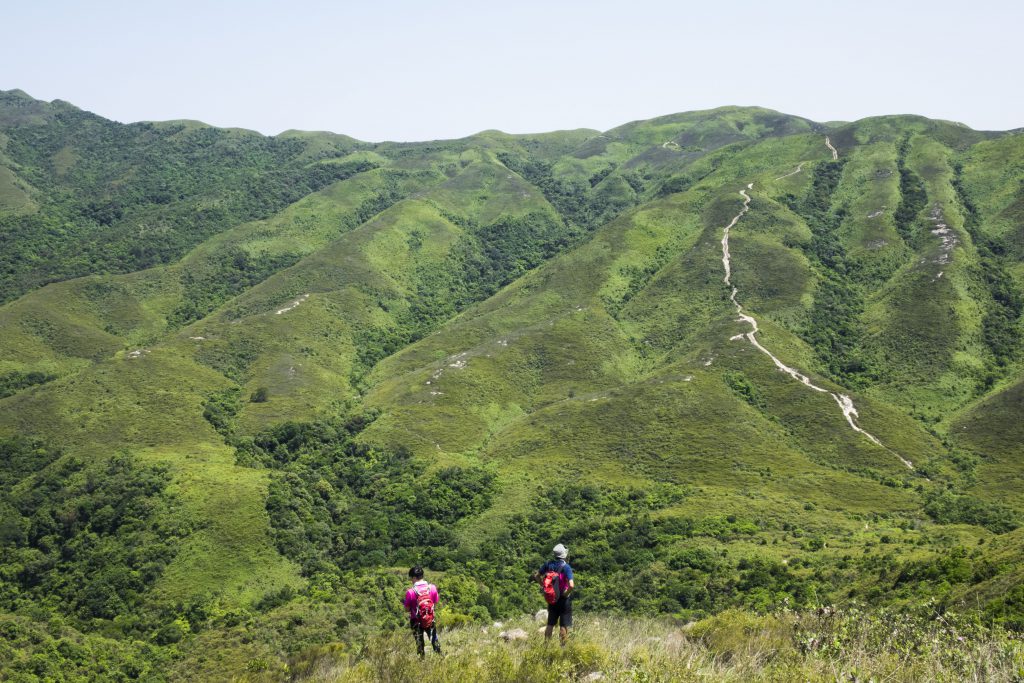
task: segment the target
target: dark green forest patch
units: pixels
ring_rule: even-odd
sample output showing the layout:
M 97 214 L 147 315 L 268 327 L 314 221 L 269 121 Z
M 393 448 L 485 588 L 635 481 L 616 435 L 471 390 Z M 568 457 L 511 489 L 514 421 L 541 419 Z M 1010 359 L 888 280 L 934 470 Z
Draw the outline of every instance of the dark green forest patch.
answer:
M 897 232 L 908 242 L 913 243 L 919 231 L 915 229 L 915 223 L 920 213 L 926 207 L 928 199 L 924 184 L 919 176 L 906 166 L 906 161 L 910 147 L 910 134 L 902 138 L 897 150 L 897 166 L 900 177 L 900 202 L 895 212 L 894 216 Z
M 1007 270 L 1010 261 L 1007 247 L 1004 240 L 988 236 L 981 229 L 982 217 L 967 191 L 963 179 L 963 167 L 960 163 L 954 165 L 954 177 L 953 184 L 965 214 L 964 226 L 972 238 L 980 260 L 981 278 L 991 298 L 985 302 L 985 310 L 982 322 L 983 338 L 991 354 L 982 383 L 982 390 L 988 390 L 1004 375 L 1008 365 L 1019 356 L 1021 346 L 1020 335 L 1020 322 L 1024 307 L 1024 296 Z
M 39 385 L 56 379 L 56 376 L 48 373 L 33 371 L 27 372 L 13 371 L 0 375 L 0 398 L 8 397 L 21 390 L 29 387 Z
M 852 388 L 863 388 L 877 378 L 877 371 L 863 346 L 864 330 L 858 318 L 865 308 L 863 291 L 856 281 L 856 263 L 848 258 L 839 235 L 839 229 L 845 214 L 844 208 L 834 209 L 832 198 L 842 176 L 845 161 L 821 162 L 813 168 L 811 186 L 804 198 L 789 197 L 789 207 L 804 218 L 811 230 L 812 240 L 801 247 L 815 265 L 820 278 L 806 324 L 799 334 L 813 347 L 827 374 L 839 383 Z
M 6 463 L 0 485 L 0 609 L 11 613 L 34 606 L 91 624 L 96 620 L 118 620 L 118 629 L 146 636 L 149 628 L 146 594 L 178 551 L 180 541 L 191 532 L 191 524 L 174 511 L 173 500 L 166 491 L 171 478 L 163 468 L 141 465 L 123 454 L 102 462 L 87 463 L 71 458 L 65 458 L 45 445 L 25 439 L 0 440 L 0 458 Z
M 130 272 L 173 261 L 209 237 L 239 223 L 267 217 L 311 192 L 376 166 L 366 161 L 336 164 L 310 164 L 301 156 L 305 148 L 301 141 L 212 128 L 185 131 L 185 126 L 163 126 L 147 123 L 124 125 L 72 108 L 56 114 L 50 125 L 7 128 L 6 154 L 19 165 L 19 173 L 47 198 L 33 215 L 0 217 L 0 232 L 7 237 L 7 246 L 0 253 L 0 303 L 43 284 L 93 273 Z M 66 150 L 73 150 L 76 160 L 68 169 L 55 169 L 52 159 Z

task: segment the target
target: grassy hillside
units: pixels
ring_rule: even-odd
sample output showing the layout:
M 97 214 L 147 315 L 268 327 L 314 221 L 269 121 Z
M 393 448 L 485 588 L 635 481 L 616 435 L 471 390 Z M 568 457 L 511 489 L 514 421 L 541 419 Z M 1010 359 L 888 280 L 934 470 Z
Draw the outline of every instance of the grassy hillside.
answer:
M 14 559 L 0 571 L 0 609 L 9 614 L 6 647 L 28 661 L 33 630 L 49 618 L 63 620 L 51 637 L 83 641 L 114 669 L 182 679 L 271 670 L 292 653 L 334 642 L 361 644 L 371 632 L 398 626 L 399 567 L 420 561 L 439 573 L 448 623 L 487 622 L 533 611 L 537 598 L 523 579 L 554 542 L 566 541 L 582 582 L 578 609 L 697 620 L 732 608 L 761 614 L 855 600 L 875 609 L 957 611 L 963 603 L 986 624 L 1019 630 L 1024 622 L 1019 572 L 1022 471 L 1020 330 L 1023 306 L 1019 208 L 1024 166 L 1021 135 L 985 133 L 918 117 L 882 117 L 828 126 L 759 108 L 728 107 L 631 123 L 605 132 L 581 130 L 518 137 L 491 130 L 458 141 L 368 144 L 330 133 L 289 132 L 273 138 L 186 122 L 123 125 L 15 91 L 0 96 L 0 226 L 10 243 L 0 277 L 0 435 L 6 459 L 0 484 L 0 542 Z M 119 561 L 135 573 L 106 575 L 103 591 L 131 585 L 131 600 L 120 607 L 90 602 L 51 577 L 103 561 L 71 550 L 99 542 L 113 559 L 127 553 L 137 533 L 160 555 Z M 102 502 L 118 495 L 139 502 L 133 517 L 114 525 Z M 109 488 L 67 488 L 66 499 L 44 495 L 66 481 L 96 481 L 117 471 Z M 824 670 L 814 658 L 784 662 L 812 678 Z M 365 676 L 368 656 L 333 675 Z M 363 594 L 378 596 L 352 613 Z

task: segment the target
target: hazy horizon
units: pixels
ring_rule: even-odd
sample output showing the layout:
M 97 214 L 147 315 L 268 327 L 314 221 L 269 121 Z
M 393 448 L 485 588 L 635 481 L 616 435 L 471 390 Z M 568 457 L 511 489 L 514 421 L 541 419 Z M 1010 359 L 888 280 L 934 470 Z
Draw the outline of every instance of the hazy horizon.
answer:
M 1006 130 L 1024 127 L 1024 93 L 1006 85 L 1007 74 L 1020 60 L 1015 31 L 1024 19 L 1022 7 L 981 0 L 967 10 L 953 3 L 859 3 L 854 11 L 800 0 L 770 4 L 741 2 L 725 7 L 699 3 L 638 2 L 626 7 L 608 2 L 564 3 L 552 8 L 532 1 L 501 9 L 448 0 L 427 6 L 401 1 L 353 7 L 303 0 L 282 7 L 270 2 L 179 2 L 174 11 L 119 2 L 86 5 L 46 0 L 7 9 L 8 25 L 17 28 L 0 46 L 0 56 L 8 67 L 0 76 L 0 89 L 19 89 L 42 100 L 59 99 L 117 121 L 195 119 L 214 126 L 247 128 L 274 135 L 289 129 L 330 131 L 369 141 L 459 138 L 492 128 L 519 134 L 578 128 L 605 130 L 634 120 L 729 105 L 761 106 L 823 122 L 887 114 L 912 114 L 961 122 L 977 130 Z

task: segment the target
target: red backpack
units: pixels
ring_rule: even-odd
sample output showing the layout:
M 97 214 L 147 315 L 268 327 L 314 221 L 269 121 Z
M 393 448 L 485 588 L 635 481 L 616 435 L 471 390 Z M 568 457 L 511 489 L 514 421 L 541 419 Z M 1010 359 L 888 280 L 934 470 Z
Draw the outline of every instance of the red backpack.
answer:
M 416 621 L 421 628 L 425 629 L 429 629 L 433 626 L 434 620 L 434 602 L 431 598 L 430 585 L 414 585 L 414 590 L 417 596 L 417 603 Z
M 562 596 L 563 591 L 561 571 L 549 570 L 542 576 L 542 589 L 546 602 L 551 605 L 555 605 Z

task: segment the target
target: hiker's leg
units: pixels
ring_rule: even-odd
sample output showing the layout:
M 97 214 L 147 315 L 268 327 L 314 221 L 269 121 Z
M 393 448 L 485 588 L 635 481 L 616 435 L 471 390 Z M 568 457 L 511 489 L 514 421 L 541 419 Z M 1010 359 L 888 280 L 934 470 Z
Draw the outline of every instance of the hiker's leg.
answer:
M 439 640 L 437 633 L 437 628 L 435 624 L 430 630 L 430 634 L 431 644 L 434 651 L 439 654 L 441 653 L 441 648 Z
M 573 623 L 572 606 L 572 599 L 569 595 L 565 600 L 559 620 L 561 645 L 564 647 L 567 643 L 569 627 L 570 629 Z
M 420 657 L 425 657 L 424 629 L 418 624 L 413 624 L 413 630 L 415 635 L 417 647 L 417 652 Z
M 552 636 L 553 630 L 553 625 L 550 625 L 550 624 L 546 626 L 545 633 L 545 640 L 550 640 Z
M 548 605 L 548 615 L 547 624 L 545 632 L 545 640 L 550 640 L 552 636 L 554 626 L 558 623 L 559 613 L 557 605 Z

